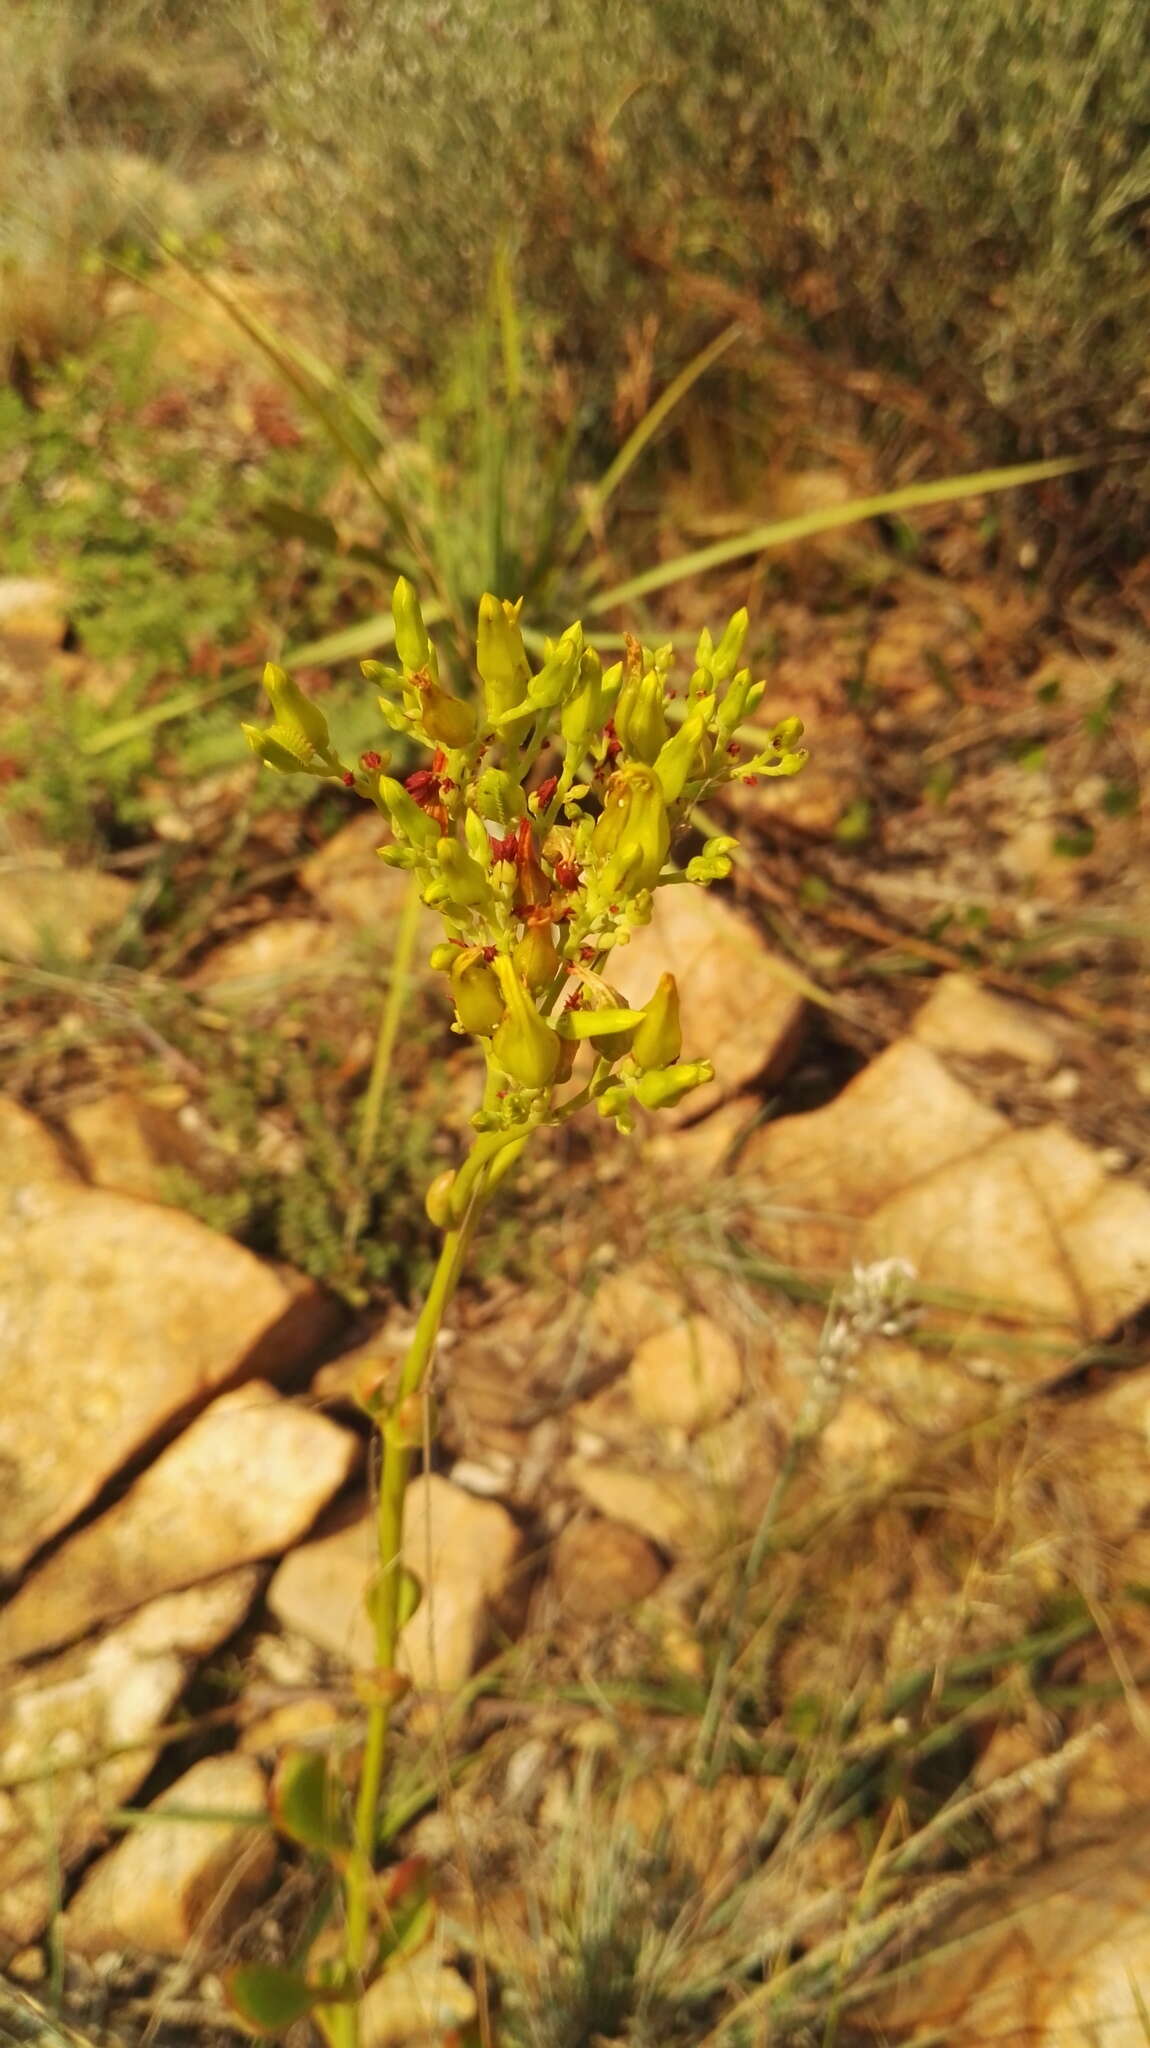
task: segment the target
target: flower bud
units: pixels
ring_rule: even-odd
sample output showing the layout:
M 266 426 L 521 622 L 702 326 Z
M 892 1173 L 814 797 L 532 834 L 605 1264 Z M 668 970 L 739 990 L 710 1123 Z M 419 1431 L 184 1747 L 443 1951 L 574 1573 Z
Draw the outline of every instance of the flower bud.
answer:
M 660 751 L 654 765 L 665 802 L 669 805 L 678 802 L 688 781 L 706 771 L 702 756 L 713 699 L 707 698 L 691 712 L 677 731 L 668 739 Z
M 712 656 L 709 664 L 716 683 L 722 684 L 735 674 L 749 626 L 749 615 L 744 606 L 733 614 Z
M 331 744 L 326 718 L 320 709 L 309 700 L 283 669 L 269 662 L 263 670 L 263 683 L 275 714 L 275 733 L 292 752 L 299 749 L 301 758 L 306 760 L 316 753 L 331 758 Z
M 531 705 L 541 709 L 553 708 L 569 695 L 578 675 L 583 649 L 582 626 L 578 622 L 567 629 L 551 651 L 539 673 L 530 680 L 526 695 Z
M 461 749 L 469 747 L 476 736 L 477 718 L 474 707 L 444 690 L 437 682 L 429 680 L 420 684 L 420 698 L 419 717 L 426 737 L 433 745 L 450 749 Z
M 458 841 L 450 838 L 439 838 L 436 847 L 436 856 L 441 878 L 447 886 L 448 897 L 452 905 L 465 908 L 474 908 L 490 901 L 491 887 L 485 870 Z
M 392 598 L 392 611 L 395 628 L 395 645 L 404 668 L 410 671 L 423 670 L 431 664 L 431 650 L 418 598 L 413 586 L 406 577 L 401 576 L 396 583 Z
M 480 600 L 478 613 L 476 665 L 483 685 L 486 716 L 489 722 L 495 723 L 521 701 L 530 680 L 530 668 L 518 621 L 522 599 L 515 605 L 486 593 Z M 508 728 L 507 736 L 513 745 L 517 736 Z M 523 720 L 524 731 L 528 721 Z
M 636 1029 L 631 1045 L 631 1057 L 643 1072 L 659 1068 L 669 1068 L 678 1060 L 682 1046 L 679 997 L 675 976 L 667 971 L 661 977 L 655 992 L 645 1008 L 642 1021 Z
M 415 847 L 429 849 L 438 838 L 440 829 L 438 822 L 421 807 L 399 781 L 389 776 L 381 776 L 379 782 L 379 794 L 387 810 L 397 836 Z
M 512 775 L 503 769 L 487 768 L 479 776 L 474 785 L 471 800 L 480 817 L 500 826 L 504 833 L 524 816 L 526 808 L 522 788 Z
M 603 721 L 603 680 L 601 659 L 594 648 L 585 648 L 582 654 L 576 686 L 563 705 L 560 716 L 560 728 L 566 745 L 583 749 L 600 733 Z
M 489 1036 L 502 1020 L 505 1006 L 497 977 L 478 949 L 471 949 L 457 954 L 451 977 L 457 1020 L 464 1032 L 479 1037 Z
M 664 700 L 665 687 L 663 678 L 654 669 L 642 674 L 629 676 L 623 686 L 615 711 L 615 730 L 624 752 L 630 758 L 652 765 L 668 737 Z
M 429 967 L 435 972 L 451 973 L 457 961 L 461 956 L 458 946 L 448 942 L 442 942 L 433 948 L 428 961 Z
M 537 993 L 550 985 L 559 969 L 559 955 L 555 944 L 549 912 L 544 910 L 540 917 L 530 916 L 524 934 L 512 951 L 512 958 L 517 971 L 530 991 Z
M 506 1004 L 506 1012 L 493 1037 L 492 1050 L 497 1063 L 509 1077 L 524 1088 L 542 1090 L 553 1082 L 560 1066 L 561 1046 L 555 1031 L 543 1020 L 509 959 L 502 955 L 494 963 Z
M 650 1070 L 639 1077 L 634 1086 L 635 1097 L 648 1111 L 673 1106 L 694 1089 L 713 1080 L 715 1071 L 710 1061 L 700 1061 Z
M 241 727 L 249 746 L 262 764 L 280 773 L 316 772 L 306 759 L 302 759 L 286 744 L 277 727 L 260 728 L 243 721 Z
M 592 849 L 603 863 L 597 880 L 601 891 L 610 899 L 617 894 L 633 895 L 654 887 L 670 848 L 670 826 L 660 784 L 653 768 L 633 762 L 615 772 L 608 784 L 604 808 L 592 836 Z
M 456 1178 L 455 1169 L 446 1169 L 434 1178 L 425 1195 L 425 1211 L 430 1221 L 440 1229 L 448 1229 L 452 1223 L 451 1194 Z

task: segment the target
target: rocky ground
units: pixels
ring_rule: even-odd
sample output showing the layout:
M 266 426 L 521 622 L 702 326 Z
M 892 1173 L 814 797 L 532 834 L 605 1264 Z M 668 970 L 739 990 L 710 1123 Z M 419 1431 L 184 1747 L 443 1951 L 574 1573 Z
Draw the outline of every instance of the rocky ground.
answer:
M 537 2044 L 891 2040 L 1021 2043 L 1141 2048 L 1150 1998 L 1147 1681 L 1150 1677 L 1150 1094 L 1143 971 L 1148 884 L 1139 808 L 1148 678 L 1141 585 L 1055 629 L 1032 582 L 986 576 L 976 525 L 952 515 L 921 535 L 929 559 L 858 598 L 858 558 L 800 556 L 765 595 L 780 706 L 807 716 L 814 764 L 793 786 L 748 792 L 738 821 L 750 853 L 729 893 L 669 892 L 620 965 L 620 986 L 643 997 L 670 961 L 682 980 L 688 1053 L 713 1057 L 717 1083 L 626 1143 L 596 1131 L 542 1147 L 491 1224 L 439 1350 L 439 1443 L 410 1500 L 408 1560 L 426 1595 L 402 1642 L 411 1680 L 388 1799 L 397 1848 L 429 1858 L 440 1902 L 437 1938 L 372 2001 L 369 2046 L 496 2039 Z M 309 1240 L 269 1243 L 257 1219 L 304 1181 L 371 1065 L 370 1003 L 398 903 L 370 817 L 248 810 L 252 769 L 156 783 L 147 843 L 97 863 L 6 824 L 0 906 L 7 1092 L 0 1104 L 0 1664 L 0 2040 L 217 2043 L 230 2035 L 222 1981 L 235 1959 L 289 1955 L 317 1904 L 317 1878 L 274 1830 L 276 1765 L 298 1744 L 355 1752 L 368 1631 L 373 1456 L 363 1402 L 391 1371 L 409 1329 L 425 1240 L 404 1237 L 399 1166 L 391 1265 L 304 1272 Z M 387 1123 L 418 1130 L 413 1186 L 452 1155 L 473 1103 L 473 1076 L 420 985 Z M 13 699 L 59 662 L 92 688 L 52 590 L 7 585 L 3 677 Z M 194 932 L 157 919 L 154 950 L 125 970 L 112 943 L 181 891 L 199 907 Z M 275 1071 L 248 1116 L 230 1116 L 210 1049 L 230 1085 L 255 1046 Z

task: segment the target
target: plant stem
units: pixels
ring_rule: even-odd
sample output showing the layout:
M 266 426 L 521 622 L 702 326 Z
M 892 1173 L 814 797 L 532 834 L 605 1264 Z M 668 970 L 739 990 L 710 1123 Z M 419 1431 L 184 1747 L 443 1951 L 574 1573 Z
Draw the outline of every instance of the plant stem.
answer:
M 357 1795 L 354 1826 L 355 1844 L 345 1876 L 347 1962 L 354 1972 L 364 1966 L 370 1918 L 370 1900 L 379 1806 L 391 1709 L 390 1701 L 380 1700 L 369 1706 L 366 1742 Z M 377 1527 L 379 1577 L 374 1604 L 377 1670 L 383 1674 L 394 1670 L 399 1630 L 404 1504 L 414 1454 L 401 1432 L 384 1430 Z M 444 1316 L 457 1285 L 483 1201 L 482 1187 L 477 1187 L 458 1227 L 445 1234 L 435 1272 L 400 1375 L 392 1412 L 424 1386 Z

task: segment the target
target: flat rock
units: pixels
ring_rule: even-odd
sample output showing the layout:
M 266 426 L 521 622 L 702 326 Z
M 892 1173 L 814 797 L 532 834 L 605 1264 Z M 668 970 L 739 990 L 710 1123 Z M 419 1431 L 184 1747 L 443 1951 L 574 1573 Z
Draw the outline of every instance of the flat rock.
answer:
M 268 1384 L 255 1380 L 216 1399 L 110 1510 L 63 1544 L 26 1582 L 0 1616 L 0 1664 L 24 1658 L 73 1638 L 162 1594 L 212 1577 L 224 1570 L 282 1552 L 309 1529 L 321 1509 L 345 1481 L 358 1457 L 358 1439 L 325 1418 L 280 1398 Z
M 238 1003 L 259 1001 L 282 995 L 285 988 L 329 980 L 346 952 L 340 934 L 329 924 L 316 919 L 287 918 L 271 920 L 216 947 L 200 962 L 191 978 L 192 987 L 210 992 L 214 999 Z
M 95 1185 L 150 1201 L 164 1201 L 165 1175 L 174 1165 L 194 1169 L 198 1151 L 170 1112 L 159 1109 L 129 1089 L 120 1089 L 74 1106 L 63 1119 L 87 1179 Z
M 512 1575 L 523 1544 L 517 1525 L 498 1502 L 480 1499 L 434 1473 L 415 1480 L 409 1491 L 405 1515 L 404 1562 L 425 1589 L 420 1606 L 401 1634 L 399 1663 L 418 1687 L 444 1690 L 465 1682 L 483 1654 L 495 1614 L 510 1602 Z M 365 1602 L 375 1570 L 375 1522 L 370 1514 L 337 1532 L 295 1549 L 278 1569 L 268 1589 L 268 1605 L 282 1624 L 357 1668 L 371 1668 L 375 1661 L 374 1637 Z
M 259 1587 L 259 1571 L 250 1566 L 198 1587 L 154 1601 L 96 1642 L 61 1654 L 6 1687 L 0 1702 L 0 1775 L 7 1787 L 0 1795 L 0 1962 L 36 1937 L 54 1910 L 60 1878 L 98 1841 L 107 1815 L 135 1793 L 160 1753 L 153 1733 L 167 1720 L 195 1663 L 229 1637 L 241 1623 Z
M 716 1081 L 693 1092 L 672 1110 L 659 1111 L 656 1122 L 665 1129 L 697 1120 L 759 1076 L 777 1078 L 787 1069 L 799 1045 L 806 1004 L 795 988 L 785 963 L 771 956 L 754 927 L 711 892 L 688 884 L 661 889 L 655 897 L 652 922 L 609 958 L 608 978 L 630 1004 L 641 1005 L 652 995 L 662 973 L 674 971 L 680 990 L 684 1060 L 711 1059 L 716 1069 Z
M 1074 2048 L 1103 2040 L 1106 2048 L 1145 2048 L 1146 2030 L 1138 2008 L 1150 1978 L 1150 1825 L 1144 1808 L 1113 1840 L 1056 1856 L 993 1890 L 937 1930 L 938 1954 L 902 1960 L 897 1984 L 862 2015 L 877 2041 L 921 2036 L 945 2040 L 948 2048 Z
M 1150 1194 L 1133 1184 L 1109 1180 L 1100 1157 L 1056 1123 L 1012 1132 L 902 1190 L 875 1208 L 861 1233 L 859 1249 L 863 1258 L 897 1256 L 910 1260 L 922 1282 L 964 1295 L 990 1315 L 1001 1314 L 1081 1338 L 1102 1336 L 1150 1298 Z M 1046 1353 L 1017 1353 L 1014 1374 L 1038 1380 L 1050 1376 L 1055 1364 Z
M 1050 1454 L 1055 1467 L 1077 1481 L 1085 1494 L 1094 1531 L 1113 1545 L 1145 1529 L 1150 1512 L 1150 1372 L 1144 1369 L 1119 1375 L 1095 1393 L 1088 1393 L 1051 1417 Z M 1141 1579 L 1141 1571 L 1130 1575 Z
M 0 1192 L 0 1575 L 10 1574 L 90 1503 L 111 1476 L 173 1419 L 243 1371 L 271 1375 L 304 1356 L 330 1318 L 330 1308 L 315 1285 L 273 1270 L 237 1244 L 185 1214 L 87 1186 L 54 1169 L 45 1178 L 27 1176 L 27 1125 L 21 1146 L 25 1164 Z
M 123 919 L 134 895 L 132 884 L 91 867 L 64 867 L 42 858 L 6 861 L 0 879 L 0 956 L 26 964 L 56 960 L 72 965 L 90 959 L 96 937 Z
M 457 2038 L 454 2030 L 466 2028 L 479 2010 L 474 1990 L 454 1967 L 443 1962 L 433 1947 L 423 1950 L 403 1966 L 384 1973 L 369 1988 L 359 2005 L 360 2048 L 431 2048 L 449 2038 Z
M 955 972 L 942 975 L 916 1014 L 911 1028 L 915 1039 L 939 1053 L 957 1055 L 977 1060 L 994 1057 L 1013 1061 L 1045 1074 L 1057 1066 L 1060 1056 L 1059 1042 L 1034 1009 L 986 990 L 973 976 Z
M 831 1102 L 816 1110 L 769 1123 L 750 1137 L 739 1159 L 740 1172 L 758 1177 L 763 1193 L 748 1221 L 752 1235 L 772 1256 L 791 1264 L 835 1267 L 848 1264 L 857 1251 L 860 1220 L 916 1182 L 985 1146 L 1008 1130 L 1007 1121 L 954 1078 L 934 1053 L 910 1039 L 897 1040 L 865 1068 Z
M 148 1808 L 151 1819 L 132 1829 L 85 1877 L 63 1920 L 63 1939 L 69 1952 L 93 1956 L 112 1950 L 183 1958 L 194 1941 L 204 1950 L 230 1938 L 270 1888 L 278 1857 L 271 1827 L 248 1824 L 233 1816 L 249 1814 L 258 1819 L 266 1813 L 266 1785 L 259 1764 L 250 1756 L 231 1754 L 207 1757 L 191 1767 Z M 205 1816 L 219 1810 L 220 1820 L 163 1818 L 166 1809 L 183 1807 Z
M 582 1457 L 570 1457 L 564 1465 L 562 1478 L 605 1517 L 624 1523 L 673 1556 L 683 1554 L 708 1524 L 707 1505 L 702 1489 L 689 1478 L 675 1474 L 639 1470 L 616 1462 Z
M 738 1401 L 744 1381 L 739 1353 L 728 1333 L 706 1315 L 692 1315 L 643 1339 L 627 1369 L 630 1391 L 636 1414 L 647 1423 L 692 1434 L 728 1414 Z
M 20 1199 L 26 1190 L 38 1183 L 75 1182 L 80 1178 L 60 1141 L 39 1119 L 9 1098 L 0 1096 L 0 1215 L 6 1199 Z
M 651 1544 L 636 1530 L 626 1524 L 598 1517 L 569 1523 L 556 1540 L 551 1559 L 552 1579 L 565 1613 L 577 1621 L 590 1622 L 603 1620 L 625 1611 L 654 1592 L 664 1575 L 664 1566 Z

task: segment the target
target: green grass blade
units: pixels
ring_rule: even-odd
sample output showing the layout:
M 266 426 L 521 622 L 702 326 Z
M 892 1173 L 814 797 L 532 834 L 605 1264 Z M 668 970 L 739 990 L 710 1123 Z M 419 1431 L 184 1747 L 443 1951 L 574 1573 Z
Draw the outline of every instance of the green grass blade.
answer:
M 561 552 L 564 559 L 572 559 L 599 515 L 664 423 L 692 387 L 727 351 L 743 331 L 739 323 L 733 323 L 721 332 L 684 367 L 648 409 L 626 440 L 599 481 L 584 494 L 583 504 L 564 541 Z
M 675 558 L 596 595 L 587 611 L 597 617 L 616 607 L 732 561 L 873 518 L 1002 491 L 1057 478 L 1115 459 L 1105 453 L 1032 462 L 931 481 L 837 506 L 819 508 L 808 513 L 748 529 L 743 534 Z
M 145 732 L 181 717 L 190 716 L 251 686 L 261 671 L 247 668 L 223 682 L 178 692 L 102 729 L 78 743 L 80 751 L 88 757 L 99 757 Z M 327 666 L 372 653 L 394 641 L 394 625 L 390 609 L 322 638 L 284 651 L 278 658 L 282 666 Z M 427 624 L 439 623 L 445 615 L 441 606 L 428 603 L 422 607 Z

